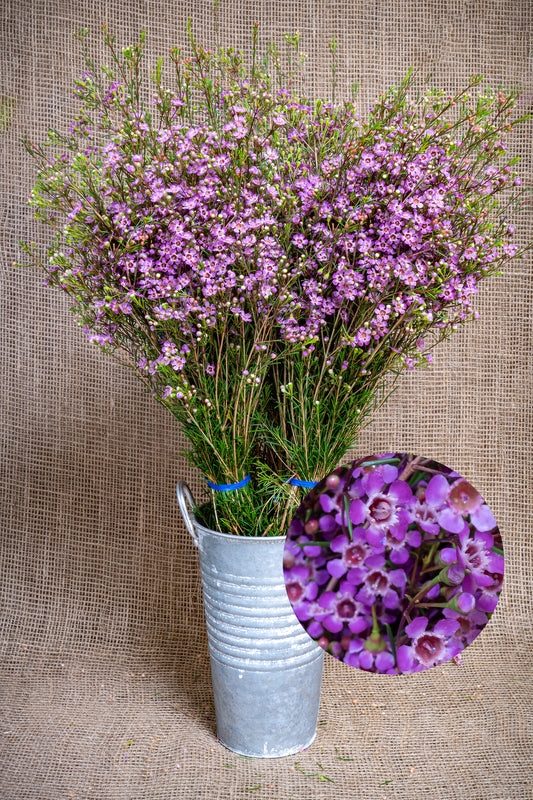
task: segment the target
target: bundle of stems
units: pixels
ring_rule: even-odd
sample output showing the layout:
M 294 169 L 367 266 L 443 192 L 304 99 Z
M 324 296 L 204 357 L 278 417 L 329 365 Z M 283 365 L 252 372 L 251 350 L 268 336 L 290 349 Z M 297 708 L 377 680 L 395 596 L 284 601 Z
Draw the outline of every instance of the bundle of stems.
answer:
M 27 254 L 74 303 L 72 308 L 90 341 L 135 371 L 150 393 L 175 416 L 191 446 L 186 455 L 212 486 L 241 486 L 228 492 L 215 489 L 197 512 L 200 522 L 239 535 L 282 535 L 306 491 L 290 481 L 318 481 L 337 465 L 404 371 L 431 362 L 430 350 L 461 324 L 477 316 L 471 304 L 480 281 L 526 251 L 510 243 L 508 212 L 519 207 L 523 191 L 502 139 L 522 118 L 513 115 L 516 96 L 498 89 L 471 93 L 483 80 L 478 75 L 453 96 L 430 88 L 412 97 L 418 81 L 413 71 L 379 99 L 362 120 L 353 99 L 335 104 L 337 55 L 332 42 L 332 101 L 311 100 L 294 89 L 305 70 L 299 35 L 285 35 L 288 67 L 273 43 L 260 63 L 255 25 L 250 70 L 233 47 L 208 50 L 196 41 L 188 24 L 190 58 L 178 46 L 169 53 L 174 86 L 167 89 L 163 58 L 152 73 L 149 93 L 142 67 L 145 39 L 120 51 L 112 34 L 103 30 L 112 65 L 99 68 L 90 55 L 86 31 L 78 34 L 87 69 L 75 85 L 81 108 L 67 134 L 51 129 L 45 146 L 23 142 L 40 169 L 30 199 L 38 217 L 55 231 L 45 255 L 32 243 L 20 243 Z

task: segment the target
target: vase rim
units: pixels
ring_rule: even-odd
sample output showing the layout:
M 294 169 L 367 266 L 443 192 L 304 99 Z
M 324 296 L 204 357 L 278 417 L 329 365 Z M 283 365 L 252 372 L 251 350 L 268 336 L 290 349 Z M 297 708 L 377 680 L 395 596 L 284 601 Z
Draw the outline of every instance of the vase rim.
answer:
M 190 514 L 195 527 L 203 532 L 222 537 L 226 539 L 232 539 L 237 541 L 258 542 L 281 541 L 285 541 L 287 537 L 286 535 L 278 536 L 252 536 L 231 534 L 213 530 L 204 526 L 197 521 L 193 513 Z

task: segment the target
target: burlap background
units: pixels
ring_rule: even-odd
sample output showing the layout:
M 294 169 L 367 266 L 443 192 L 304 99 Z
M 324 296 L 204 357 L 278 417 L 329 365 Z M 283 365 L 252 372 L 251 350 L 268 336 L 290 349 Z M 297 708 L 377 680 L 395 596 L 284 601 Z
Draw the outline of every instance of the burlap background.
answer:
M 73 113 L 72 79 L 83 69 L 72 32 L 83 25 L 98 43 L 100 24 L 106 21 L 124 46 L 146 29 L 150 58 L 183 41 L 187 15 L 204 43 L 213 42 L 212 4 L 206 0 L 4 0 L 1 55 L 2 225 L 2 360 L 4 496 L 1 547 L 1 618 L 0 799 L 5 800 L 146 800 L 244 798 L 367 800 L 504 800 L 533 798 L 531 738 L 532 553 L 531 482 L 531 358 L 532 286 L 530 262 L 519 261 L 484 288 L 477 305 L 483 317 L 440 348 L 431 370 L 409 374 L 353 452 L 408 451 L 432 457 L 457 469 L 483 493 L 501 525 L 506 555 L 506 586 L 493 620 L 463 655 L 464 666 L 449 664 L 417 676 L 395 678 L 367 675 L 327 658 L 318 739 L 306 753 L 273 761 L 239 759 L 216 742 L 196 552 L 179 518 L 173 487 L 183 477 L 198 494 L 201 480 L 178 454 L 183 445 L 173 419 L 144 393 L 141 383 L 84 340 L 61 294 L 42 285 L 42 275 L 12 267 L 19 238 L 46 239 L 24 203 L 35 172 L 18 139 L 23 132 L 42 142 L 47 126 L 65 127 Z M 339 44 L 340 95 L 357 79 L 363 106 L 414 65 L 448 91 L 463 85 L 471 73 L 483 73 L 489 83 L 517 87 L 532 104 L 532 8 L 527 0 L 288 0 L 222 0 L 218 12 L 220 41 L 249 49 L 252 21 L 259 21 L 261 41 L 300 29 L 313 93 L 324 94 L 329 76 L 327 43 L 335 33 Z M 532 183 L 531 124 L 513 134 L 512 149 L 523 156 L 521 172 Z M 517 221 L 520 242 L 532 236 L 527 213 Z

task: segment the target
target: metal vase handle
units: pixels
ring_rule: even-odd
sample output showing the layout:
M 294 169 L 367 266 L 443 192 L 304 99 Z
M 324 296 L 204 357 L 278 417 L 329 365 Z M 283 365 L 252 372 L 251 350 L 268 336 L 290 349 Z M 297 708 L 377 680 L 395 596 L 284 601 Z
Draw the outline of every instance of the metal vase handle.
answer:
M 177 498 L 181 513 L 186 527 L 191 535 L 196 547 L 200 549 L 200 544 L 193 521 L 190 514 L 190 510 L 195 506 L 194 498 L 188 485 L 183 481 L 179 481 L 176 488 Z

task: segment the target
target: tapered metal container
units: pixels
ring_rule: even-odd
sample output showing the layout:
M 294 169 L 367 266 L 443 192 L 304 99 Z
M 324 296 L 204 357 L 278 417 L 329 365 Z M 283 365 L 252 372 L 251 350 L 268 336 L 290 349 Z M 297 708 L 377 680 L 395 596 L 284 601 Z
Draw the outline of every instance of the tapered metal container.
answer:
M 319 708 L 324 652 L 306 633 L 294 614 L 286 593 L 282 566 L 285 537 L 260 538 L 230 535 L 210 530 L 197 523 L 190 509 L 194 504 L 189 488 L 183 481 L 177 485 L 178 502 L 186 525 L 199 551 L 203 592 L 217 725 L 217 736 L 221 743 L 236 753 L 251 757 L 273 758 L 295 753 L 309 746 L 315 739 Z

